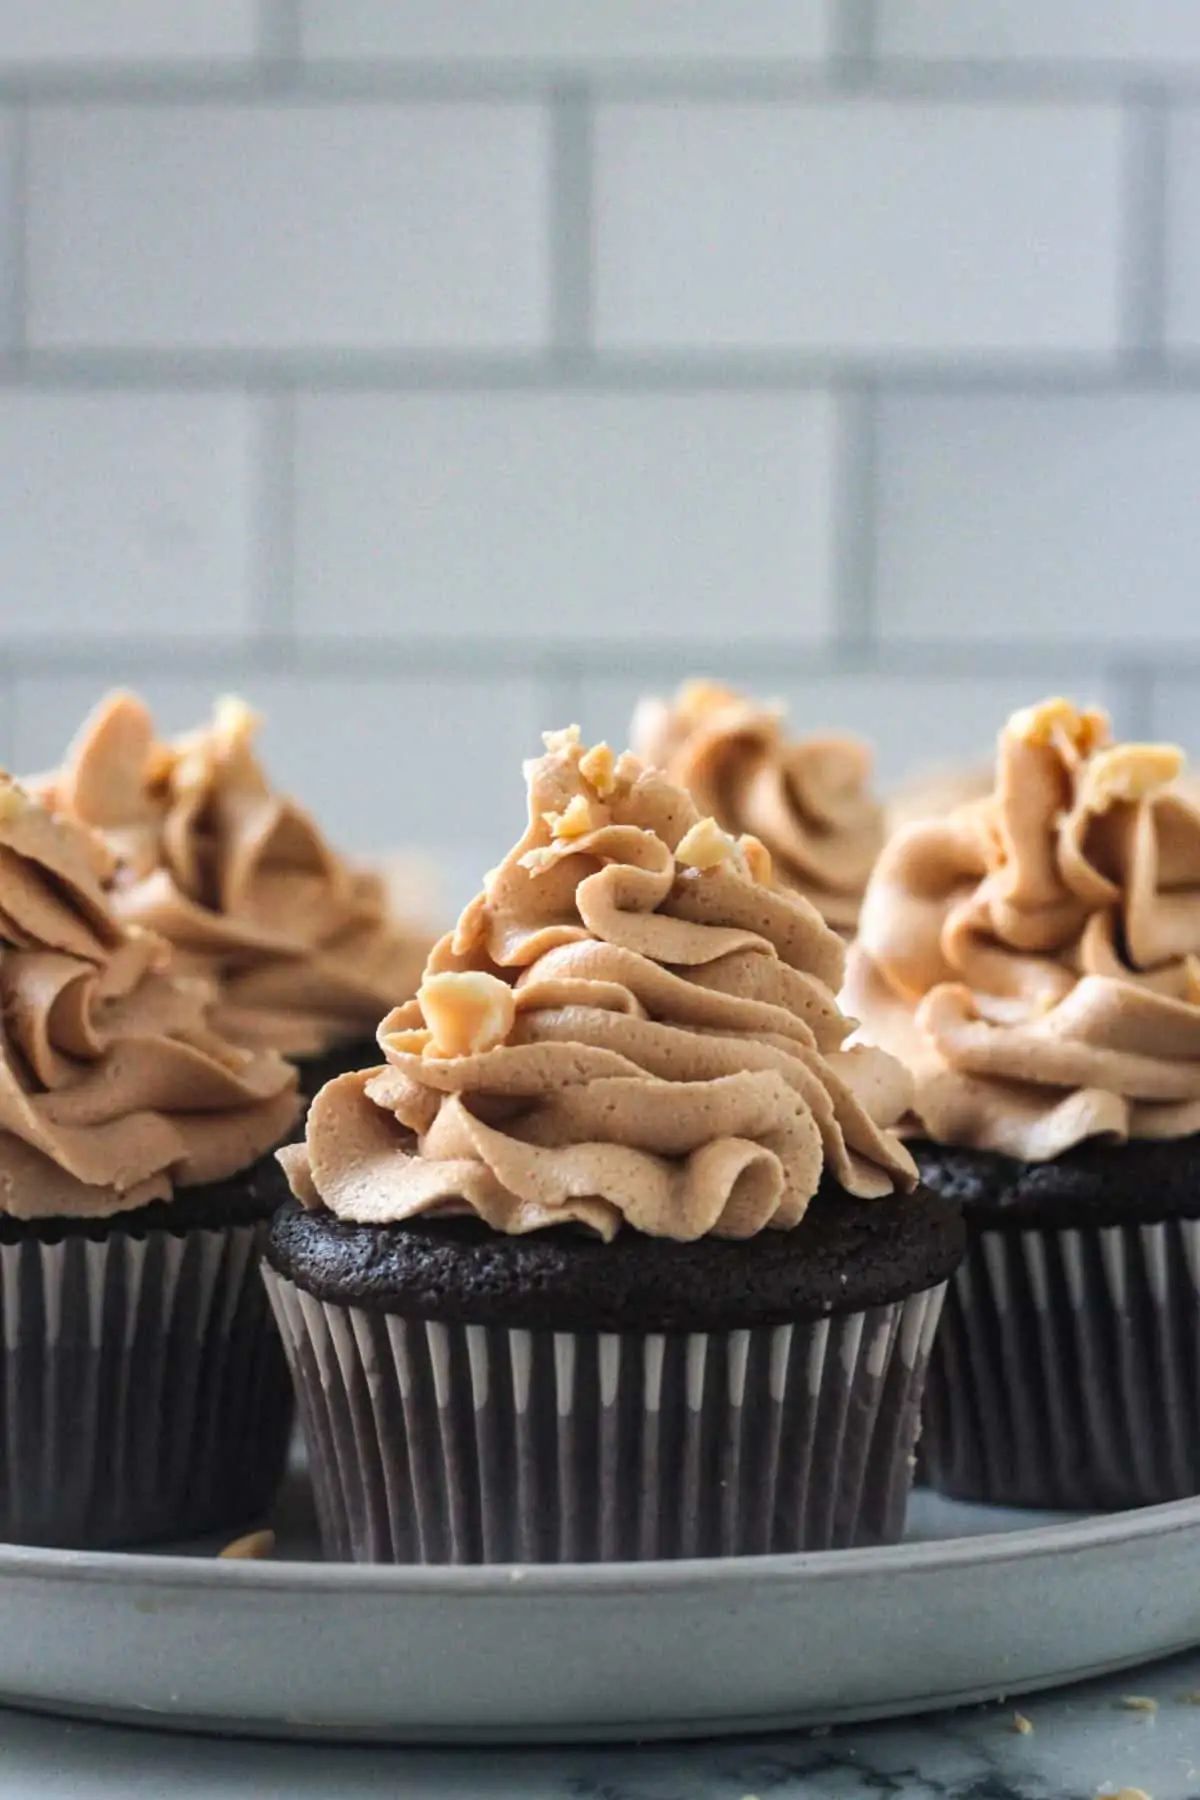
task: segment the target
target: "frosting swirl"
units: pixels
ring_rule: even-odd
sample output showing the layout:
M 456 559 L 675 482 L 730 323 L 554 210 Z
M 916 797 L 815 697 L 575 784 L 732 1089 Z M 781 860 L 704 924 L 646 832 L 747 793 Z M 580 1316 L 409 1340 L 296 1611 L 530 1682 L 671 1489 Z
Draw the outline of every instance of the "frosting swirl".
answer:
M 1041 1162 L 1091 1137 L 1174 1138 L 1200 1131 L 1200 806 L 1177 782 L 1183 754 L 1168 746 L 1111 743 L 1107 717 L 1054 700 L 1014 715 L 1000 735 L 994 791 L 985 799 L 902 830 L 886 847 L 869 885 L 844 997 L 872 1039 L 903 1058 L 916 1075 L 916 1123 L 932 1138 Z
M 691 793 L 702 813 L 712 815 L 725 830 L 755 834 L 772 854 L 780 880 L 812 901 L 828 924 L 845 935 L 854 931 L 863 889 L 883 839 L 883 812 L 869 791 L 871 761 L 868 746 L 849 736 L 824 736 L 793 740 L 785 735 L 780 708 L 755 703 L 716 683 L 693 681 L 682 684 L 673 702 L 647 698 L 638 705 L 633 726 L 634 751 Z
M 296 1073 L 275 1052 L 253 1053 L 226 1042 L 210 1023 L 208 986 L 174 974 L 169 946 L 151 934 L 116 921 L 100 884 L 109 864 L 99 841 L 66 820 L 54 818 L 0 774 L 0 1212 L 17 1218 L 106 1216 L 171 1196 L 174 1186 L 208 1183 L 236 1173 L 277 1143 L 297 1118 Z
M 525 834 L 431 954 L 418 998 L 386 1018 L 379 1030 L 384 1066 L 336 1078 L 312 1102 L 305 1143 L 279 1153 L 298 1199 L 350 1221 L 387 1223 L 423 1214 L 474 1213 L 502 1233 L 573 1222 L 610 1239 L 621 1226 L 686 1241 L 707 1233 L 734 1238 L 797 1225 L 825 1171 L 859 1197 L 883 1196 L 916 1183 L 911 1157 L 887 1127 L 910 1103 L 912 1087 L 898 1064 L 875 1049 L 843 1047 L 850 1027 L 834 997 L 844 964 L 844 945 L 804 899 L 771 884 L 767 852 L 750 837 L 734 843 L 661 773 L 600 746 L 585 752 L 575 730 L 547 735 L 547 755 L 527 765 L 530 819 Z
M 118 692 L 108 697 L 85 724 L 60 771 L 37 788 L 50 806 L 98 830 L 114 852 L 117 868 L 110 901 L 119 918 L 157 932 L 176 948 L 180 965 L 215 980 L 219 993 L 214 1025 L 237 1042 L 304 1058 L 372 1033 L 383 1012 L 416 987 L 429 941 L 390 916 L 383 876 L 351 867 L 335 854 L 310 816 L 291 800 L 272 791 L 252 749 L 257 720 L 236 700 L 219 703 L 212 725 L 169 744 L 157 741 L 149 711 L 135 696 Z

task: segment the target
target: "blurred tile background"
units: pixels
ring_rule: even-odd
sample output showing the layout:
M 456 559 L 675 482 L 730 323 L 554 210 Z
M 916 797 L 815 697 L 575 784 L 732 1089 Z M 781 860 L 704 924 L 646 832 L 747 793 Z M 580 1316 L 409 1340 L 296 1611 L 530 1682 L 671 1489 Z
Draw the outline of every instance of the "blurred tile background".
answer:
M 522 811 L 517 763 L 543 725 L 578 716 L 588 733 L 621 739 L 636 693 L 700 669 L 788 698 L 800 728 L 845 723 L 876 738 L 882 779 L 985 747 L 1008 707 L 1060 686 L 1111 704 L 1124 730 L 1200 736 L 1200 6 L 1189 0 L 463 0 L 0 0 L 0 755 L 20 770 L 47 763 L 105 682 L 136 682 L 181 727 L 232 686 L 268 711 L 268 755 L 354 848 L 416 840 L 449 859 L 456 898 L 512 838 Z

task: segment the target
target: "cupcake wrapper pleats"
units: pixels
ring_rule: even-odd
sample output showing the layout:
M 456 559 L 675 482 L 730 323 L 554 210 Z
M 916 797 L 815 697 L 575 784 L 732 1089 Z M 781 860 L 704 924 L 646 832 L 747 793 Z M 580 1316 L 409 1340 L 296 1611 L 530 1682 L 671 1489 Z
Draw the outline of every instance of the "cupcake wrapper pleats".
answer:
M 952 1281 L 930 1367 L 926 1396 L 922 1471 L 936 1488 L 953 1496 L 1005 1504 L 1074 1509 L 1119 1508 L 1152 1504 L 1200 1492 L 1200 1221 L 1172 1220 L 1160 1223 L 1088 1229 L 981 1230 Z
M 268 1505 L 282 1472 L 292 1409 L 289 1378 L 257 1269 L 260 1226 L 133 1234 L 116 1222 L 99 1241 L 73 1233 L 52 1244 L 29 1237 L 0 1249 L 0 1538 L 14 1542 L 99 1547 L 190 1535 L 246 1522 Z
M 924 1376 L 944 1287 L 896 1303 L 819 1322 L 702 1334 L 548 1332 L 411 1320 L 369 1309 L 322 1302 L 265 1264 L 264 1273 L 296 1380 L 325 1552 L 340 1559 L 436 1563 L 621 1560 L 737 1554 L 892 1541 L 902 1532 Z

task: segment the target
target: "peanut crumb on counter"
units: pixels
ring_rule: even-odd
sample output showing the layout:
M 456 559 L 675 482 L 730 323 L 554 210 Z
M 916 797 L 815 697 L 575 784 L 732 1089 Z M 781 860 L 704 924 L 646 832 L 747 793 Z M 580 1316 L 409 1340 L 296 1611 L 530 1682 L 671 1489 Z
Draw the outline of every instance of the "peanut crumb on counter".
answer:
M 1097 1800 L 1152 1800 L 1152 1796 L 1145 1790 L 1139 1787 L 1123 1787 L 1115 1792 L 1103 1793 L 1097 1796 Z
M 1032 1721 L 1025 1715 L 1018 1711 L 1014 1711 L 1012 1718 L 1012 1730 L 1020 1735 L 1032 1735 L 1035 1729 Z
M 1134 1694 L 1129 1694 L 1121 1697 L 1119 1704 L 1123 1709 L 1149 1715 L 1157 1714 L 1159 1708 L 1158 1702 L 1150 1696 Z
M 1200 1706 L 1200 1689 L 1186 1692 L 1180 1696 L 1180 1703 L 1195 1706 Z
M 218 1552 L 218 1559 L 240 1560 L 269 1558 L 274 1552 L 276 1545 L 276 1533 L 270 1529 L 261 1529 L 243 1535 L 233 1540 Z

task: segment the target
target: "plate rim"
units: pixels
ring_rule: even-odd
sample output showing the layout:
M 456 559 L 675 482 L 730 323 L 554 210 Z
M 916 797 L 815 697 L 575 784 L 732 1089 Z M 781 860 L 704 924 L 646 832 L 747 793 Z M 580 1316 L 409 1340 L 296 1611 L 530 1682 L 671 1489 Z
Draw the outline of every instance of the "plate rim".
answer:
M 0 1544 L 0 1580 L 33 1579 L 49 1582 L 209 1590 L 217 1585 L 275 1592 L 361 1593 L 364 1589 L 389 1595 L 481 1597 L 601 1593 L 604 1597 L 716 1587 L 855 1579 L 927 1572 L 953 1566 L 1000 1563 L 1115 1546 L 1200 1528 L 1200 1495 L 1151 1506 L 1046 1523 L 1027 1528 L 887 1545 L 791 1553 L 629 1562 L 494 1564 L 396 1564 L 223 1558 L 144 1551 L 97 1551 Z

